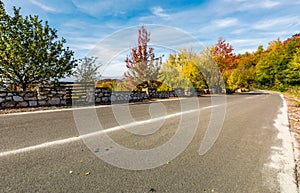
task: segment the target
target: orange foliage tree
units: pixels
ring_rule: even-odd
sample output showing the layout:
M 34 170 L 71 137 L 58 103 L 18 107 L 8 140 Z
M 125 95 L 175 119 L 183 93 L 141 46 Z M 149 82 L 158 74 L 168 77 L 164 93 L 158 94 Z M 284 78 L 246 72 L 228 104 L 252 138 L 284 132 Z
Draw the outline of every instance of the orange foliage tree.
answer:
M 221 79 L 222 77 L 223 78 L 225 85 L 227 82 L 227 80 L 230 75 L 237 66 L 238 62 L 238 58 L 233 52 L 233 46 L 228 43 L 221 37 L 213 48 L 212 54 L 214 59 L 220 70 L 221 74 L 218 73 L 217 81 L 217 85 L 216 86 L 220 93 L 221 85 Z
M 158 78 L 158 74 L 161 66 L 162 61 L 162 57 L 156 58 L 152 47 L 148 48 L 148 43 L 150 40 L 150 33 L 148 33 L 146 29 L 143 25 L 142 28 L 138 30 L 138 43 L 137 47 L 131 49 L 131 54 L 125 58 L 127 70 L 124 74 L 127 85 L 131 88 L 140 90 L 143 88 L 150 88 L 155 87 Z

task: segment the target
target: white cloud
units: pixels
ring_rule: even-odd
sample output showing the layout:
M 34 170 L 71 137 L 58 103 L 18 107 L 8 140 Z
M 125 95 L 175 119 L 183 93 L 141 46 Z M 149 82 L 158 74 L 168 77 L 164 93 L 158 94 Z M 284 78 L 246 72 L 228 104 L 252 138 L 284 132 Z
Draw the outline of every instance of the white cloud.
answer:
M 280 5 L 280 2 L 268 0 L 264 1 L 262 1 L 261 4 L 261 6 L 266 8 L 270 8 Z
M 224 2 L 228 3 L 228 5 L 236 10 L 241 10 L 258 9 L 269 9 L 280 6 L 283 2 L 279 2 L 283 0 L 253 0 L 249 1 L 245 0 L 224 0 Z M 285 4 L 287 2 L 285 1 L 284 1 Z
M 133 1 L 113 0 L 92 0 L 94 1 L 89 0 L 85 1 L 81 0 L 72 0 L 72 2 L 76 8 L 85 13 L 86 14 L 96 17 L 111 16 L 117 17 L 126 15 L 128 12 L 126 11 L 132 11 L 135 5 Z
M 254 38 L 252 39 L 237 39 L 229 40 L 230 43 L 234 46 L 234 45 L 245 46 L 255 46 L 255 45 L 257 46 L 266 41 L 268 40 L 265 38 Z
M 227 40 L 233 47 L 234 48 L 234 52 L 238 54 L 240 53 L 241 54 L 247 52 L 254 52 L 256 51 L 258 46 L 261 45 L 265 46 L 270 40 L 268 37 L 256 38 L 241 39 L 237 39 L 234 37 L 232 38 Z
M 150 8 L 151 14 L 139 17 L 138 20 L 143 23 L 152 23 L 156 24 L 152 21 L 157 21 L 157 18 L 161 19 L 160 20 L 160 24 L 164 19 L 164 21 L 168 20 L 169 21 L 174 19 L 172 15 L 166 14 L 164 9 L 158 6 L 156 7 L 154 7 Z
M 56 12 L 56 8 L 55 10 L 54 8 L 41 3 L 42 2 L 40 2 L 36 0 L 30 0 L 31 3 L 39 7 L 45 11 Z
M 300 17 L 298 16 L 285 16 L 287 17 L 283 17 L 268 19 L 262 20 L 253 25 L 254 30 L 255 29 L 262 30 L 274 30 L 279 28 L 284 29 L 291 27 L 298 26 L 300 23 Z
M 153 7 L 151 10 L 154 15 L 160 17 L 168 19 L 168 18 L 171 16 L 165 13 L 163 12 L 165 12 L 164 9 L 158 6 L 159 7 Z
M 238 24 L 238 20 L 237 18 L 233 18 L 229 17 L 227 18 L 216 20 L 212 23 L 216 24 L 218 27 L 228 27 L 233 26 Z
M 231 34 L 240 35 L 247 33 L 247 31 L 250 29 L 246 28 L 236 28 L 238 29 L 234 29 L 231 33 Z
M 96 45 L 97 44 L 89 43 L 85 43 L 79 42 L 77 43 L 69 43 L 69 47 L 72 49 L 81 50 L 88 51 L 93 49 Z

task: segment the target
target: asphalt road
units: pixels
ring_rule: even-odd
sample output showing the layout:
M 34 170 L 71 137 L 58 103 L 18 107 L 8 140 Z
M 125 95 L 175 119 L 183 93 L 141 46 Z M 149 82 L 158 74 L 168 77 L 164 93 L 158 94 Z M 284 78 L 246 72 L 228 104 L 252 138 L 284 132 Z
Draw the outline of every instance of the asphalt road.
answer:
M 273 124 L 283 103 L 279 95 L 274 94 L 240 95 L 226 96 L 226 105 L 212 103 L 211 97 L 203 97 L 192 99 L 173 100 L 161 102 L 129 105 L 129 113 L 126 105 L 102 106 L 96 109 L 68 110 L 38 113 L 0 115 L 0 192 L 100 192 L 115 193 L 128 192 L 132 193 L 153 192 L 220 192 L 224 193 L 243 192 L 253 193 L 258 192 L 289 192 L 282 185 L 284 179 L 278 178 L 278 173 L 282 171 L 282 166 L 277 165 L 279 157 L 274 162 L 274 149 L 281 149 L 282 141 L 278 139 L 278 130 Z M 142 155 L 136 162 L 133 157 L 127 157 L 120 152 L 119 146 L 125 147 L 130 150 L 134 149 L 137 156 Z M 203 154 L 199 155 L 199 149 L 205 139 L 214 145 Z M 183 149 L 172 160 L 166 161 L 178 147 L 184 147 L 188 146 Z M 118 146 L 103 144 L 107 137 L 113 140 Z M 150 154 L 147 150 L 156 148 L 161 151 Z M 213 116 L 225 110 L 224 123 L 221 114 Z M 211 131 L 210 136 L 204 137 L 209 127 Z M 101 131 L 95 123 L 99 123 L 105 132 Z M 158 149 L 165 144 L 169 144 L 166 149 Z M 139 122 L 128 121 L 130 117 Z M 221 125 L 220 133 L 215 128 Z M 152 162 L 157 162 L 158 166 L 152 166 Z M 95 122 L 94 116 L 98 117 L 99 122 Z M 178 133 L 179 127 L 185 132 Z M 218 97 L 214 97 L 212 101 L 218 101 Z M 179 133 L 177 140 L 171 141 Z M 138 154 L 142 151 L 146 154 Z

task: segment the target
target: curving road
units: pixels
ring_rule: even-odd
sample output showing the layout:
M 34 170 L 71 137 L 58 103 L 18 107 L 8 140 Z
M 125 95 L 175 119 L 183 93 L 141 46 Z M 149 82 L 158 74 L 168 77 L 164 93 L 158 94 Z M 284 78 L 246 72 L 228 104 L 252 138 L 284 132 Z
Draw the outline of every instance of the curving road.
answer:
M 63 110 L 0 115 L 0 192 L 105 192 L 109 193 L 134 192 L 217 192 L 221 193 L 246 192 L 253 193 L 273 192 L 297 192 L 293 174 L 294 165 L 292 143 L 286 123 L 286 114 L 283 101 L 278 93 L 258 93 L 250 95 L 231 95 L 226 97 L 226 104 L 219 104 L 219 99 L 225 99 L 219 96 L 213 98 L 207 97 L 134 104 L 127 106 L 122 105 L 108 106 L 103 106 L 92 109 Z M 145 155 L 134 161 L 133 155 L 129 158 L 118 150 L 119 145 L 138 152 L 145 151 Z M 155 154 L 148 155 L 146 150 L 160 147 L 167 143 L 169 150 L 163 149 Z M 211 148 L 199 155 L 199 149 L 203 141 L 213 144 Z M 167 161 L 168 156 L 172 154 L 175 149 L 187 145 L 174 159 Z M 170 143 L 171 138 L 178 134 L 178 125 L 184 130 L 175 141 Z M 128 167 L 127 169 L 114 166 L 98 157 L 102 156 L 115 164 Z M 113 140 L 117 146 L 104 144 L 105 136 Z M 156 160 L 159 166 L 143 170 L 143 166 L 149 166 Z M 96 115 L 103 130 L 93 124 Z M 211 133 L 205 136 L 208 127 Z M 129 115 L 135 120 L 130 122 Z M 218 126 L 222 126 L 219 134 Z M 225 117 L 220 116 L 225 112 Z

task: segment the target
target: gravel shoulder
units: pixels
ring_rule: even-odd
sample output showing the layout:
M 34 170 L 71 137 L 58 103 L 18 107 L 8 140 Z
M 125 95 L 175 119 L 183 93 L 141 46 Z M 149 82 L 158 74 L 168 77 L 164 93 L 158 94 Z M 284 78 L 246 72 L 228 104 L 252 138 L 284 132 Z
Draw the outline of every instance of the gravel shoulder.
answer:
M 46 107 L 40 107 L 24 108 L 12 108 L 4 109 L 0 109 L 0 114 L 8 114 L 13 113 L 28 112 L 39 111 L 48 110 L 52 110 L 61 109 L 72 108 L 69 106 L 53 106 L 49 107 L 45 106 Z
M 287 94 L 285 94 L 285 98 L 288 106 L 288 110 L 289 122 L 291 131 L 294 136 L 295 142 L 294 146 L 295 150 L 296 168 L 296 173 L 299 191 L 300 191 L 299 184 L 300 186 L 300 98 L 298 97 Z

